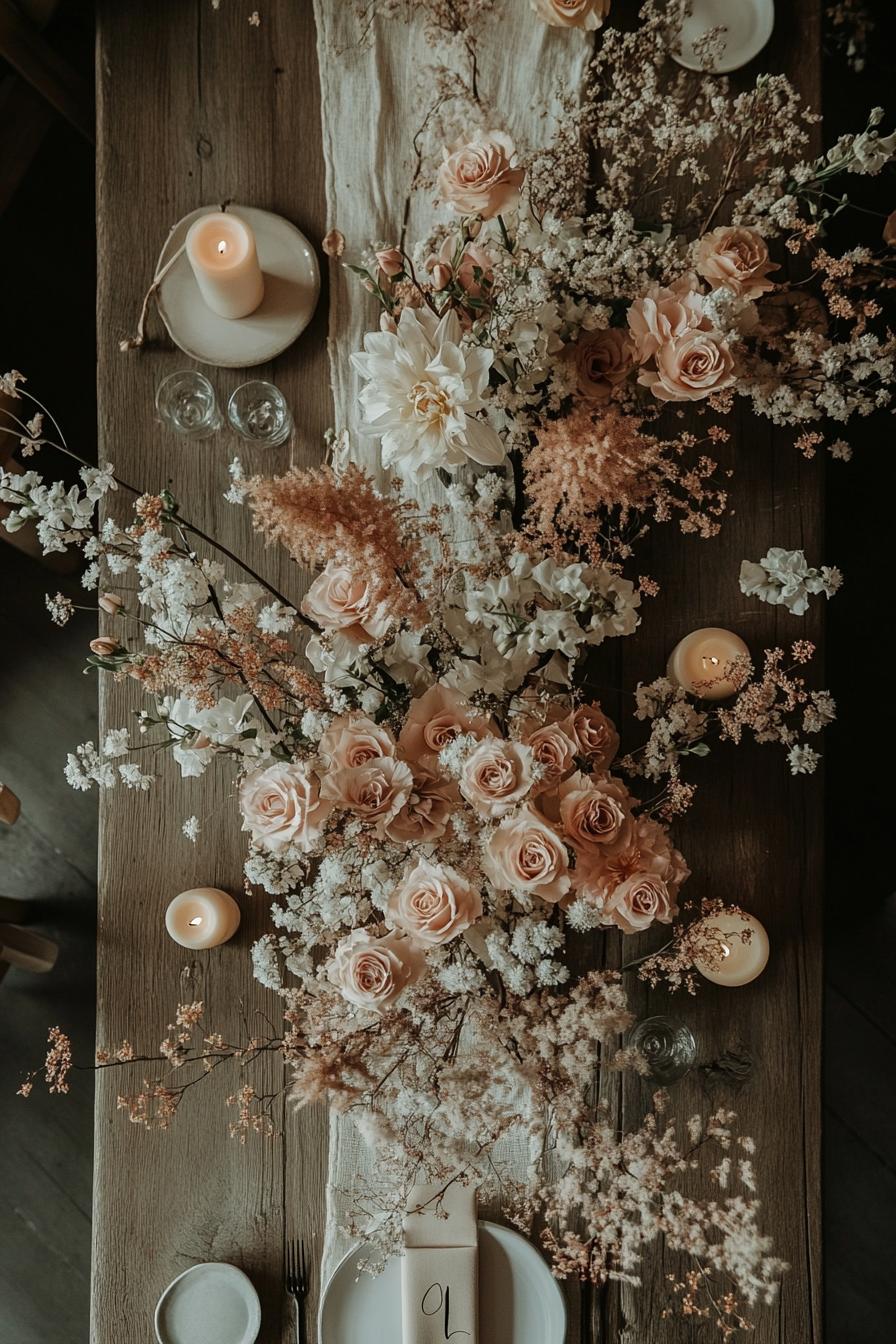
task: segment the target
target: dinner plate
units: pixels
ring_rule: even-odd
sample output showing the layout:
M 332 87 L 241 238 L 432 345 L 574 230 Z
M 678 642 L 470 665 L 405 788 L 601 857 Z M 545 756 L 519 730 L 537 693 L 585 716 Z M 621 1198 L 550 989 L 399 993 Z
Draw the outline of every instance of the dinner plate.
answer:
M 563 1344 L 566 1330 L 565 1304 L 558 1285 L 537 1249 L 519 1233 L 498 1224 L 479 1221 L 479 1340 L 484 1344 Z M 338 1265 L 325 1288 L 319 1314 L 319 1342 L 327 1344 L 400 1344 L 402 1332 L 401 1258 L 390 1258 L 381 1274 L 373 1276 L 358 1268 L 367 1253 L 362 1245 L 351 1250 Z
M 691 70 L 706 72 L 694 48 L 694 42 L 713 28 L 722 27 L 728 29 L 723 36 L 725 46 L 721 58 L 710 68 L 709 73 L 728 73 L 746 64 L 758 54 L 770 39 L 774 25 L 774 0 L 693 0 L 691 14 L 685 18 L 682 28 L 680 49 L 670 53 L 678 63 Z
M 249 1278 L 238 1267 L 225 1263 L 201 1263 L 190 1268 L 173 1280 L 159 1300 L 155 1314 L 156 1337 L 160 1344 L 254 1344 L 260 1327 L 261 1315 L 259 1298 Z
M 310 242 L 290 221 L 262 209 L 237 205 L 228 207 L 229 212 L 244 220 L 253 230 L 265 287 L 262 302 L 252 314 L 242 319 L 226 319 L 213 312 L 203 301 L 187 255 L 182 252 L 160 283 L 157 308 L 173 341 L 187 354 L 201 362 L 219 367 L 248 368 L 267 362 L 288 347 L 309 324 L 321 292 L 318 262 Z M 186 215 L 172 230 L 158 259 L 156 275 L 183 245 L 190 226 L 198 217 L 219 210 L 220 206 L 206 206 Z

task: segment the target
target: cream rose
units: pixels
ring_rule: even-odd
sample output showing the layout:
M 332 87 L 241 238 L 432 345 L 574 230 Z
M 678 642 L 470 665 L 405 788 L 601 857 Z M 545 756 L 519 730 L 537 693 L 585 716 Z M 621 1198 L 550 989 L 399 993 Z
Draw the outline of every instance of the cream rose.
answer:
M 728 386 L 734 381 L 734 359 L 724 338 L 717 332 L 692 329 L 660 346 L 656 354 L 656 371 L 643 371 L 639 377 L 639 382 L 650 389 L 656 398 L 667 401 L 691 401 L 703 399 Z
M 661 346 L 692 329 L 708 330 L 711 325 L 703 310 L 703 299 L 694 276 L 685 275 L 668 287 L 652 284 L 644 296 L 634 301 L 628 310 L 628 323 L 638 360 L 641 364 L 653 357 Z
M 383 638 L 392 620 L 387 613 L 372 608 L 367 583 L 345 566 L 331 561 L 310 586 L 301 603 L 301 611 L 324 630 L 338 630 L 358 643 L 367 643 Z
M 562 722 L 547 723 L 531 732 L 523 740 L 532 753 L 533 760 L 541 768 L 541 774 L 532 787 L 532 793 L 537 794 L 555 786 L 562 778 L 573 770 L 575 764 L 576 744 Z
M 578 391 L 588 400 L 607 401 L 614 388 L 625 381 L 634 366 L 635 360 L 635 347 L 628 333 L 618 328 L 607 328 L 583 336 L 572 348 L 576 367 Z
M 438 183 L 442 198 L 462 214 L 477 214 L 487 219 L 502 213 L 516 204 L 526 170 L 510 164 L 516 149 L 510 137 L 499 131 L 480 132 L 469 141 L 460 140 L 451 147 L 443 149 L 443 161 L 438 171 Z
M 606 770 L 615 758 L 619 747 L 619 736 L 611 720 L 605 715 L 598 704 L 585 704 L 577 707 L 561 725 L 574 742 L 577 752 L 588 759 L 595 770 Z
M 390 757 L 380 757 L 364 765 L 332 771 L 324 777 L 321 787 L 321 796 L 333 804 L 348 809 L 381 831 L 396 815 L 409 799 L 414 783 L 411 769 L 406 763 Z
M 455 938 L 482 916 L 482 897 L 461 874 L 449 866 L 436 866 L 422 858 L 390 896 L 386 908 L 387 916 L 396 927 L 424 946 L 438 946 Z
M 365 929 L 357 929 L 338 944 L 327 970 L 328 979 L 338 987 L 348 1002 L 376 1011 L 382 1011 L 392 1004 L 408 986 L 419 980 L 425 968 L 425 955 L 420 947 L 407 938 L 402 938 L 393 933 L 378 938 Z
M 634 827 L 634 820 L 627 805 L 628 793 L 621 783 L 606 777 L 602 779 L 589 779 L 578 772 L 562 783 L 558 792 L 560 824 L 563 834 L 578 853 L 592 854 L 597 850 L 612 846 L 625 847 L 630 840 Z
M 460 773 L 460 791 L 481 817 L 496 818 L 502 817 L 526 796 L 534 781 L 531 750 L 524 745 L 495 738 L 486 738 L 476 747 L 465 760 Z
M 412 844 L 432 841 L 441 837 L 446 831 L 451 814 L 456 804 L 456 785 L 418 767 L 414 772 L 412 791 L 404 804 L 384 828 L 387 837 L 397 843 Z
M 550 26 L 559 27 L 576 27 L 591 31 L 600 28 L 609 13 L 611 0 L 530 0 L 532 10 Z
M 434 765 L 440 751 L 461 734 L 471 734 L 479 739 L 491 732 L 487 718 L 475 711 L 458 692 L 440 683 L 435 683 L 421 696 L 413 700 L 404 725 L 399 736 L 399 745 L 404 755 L 414 762 L 422 762 Z
M 377 758 L 395 756 L 396 745 L 390 732 L 362 715 L 346 715 L 336 718 L 320 738 L 319 751 L 332 769 L 352 768 L 366 764 Z
M 243 778 L 239 792 L 239 800 L 244 830 L 251 832 L 253 840 L 269 851 L 277 851 L 293 844 L 307 854 L 319 836 L 332 809 L 332 803 L 320 797 L 319 781 L 300 764 L 273 764 Z
M 613 891 L 606 904 L 606 910 L 611 920 L 625 933 L 637 933 L 647 928 L 654 922 L 671 923 L 674 912 L 674 906 L 667 887 L 662 878 L 650 873 L 636 873 Z
M 770 262 L 767 244 L 755 229 L 744 226 L 736 227 L 724 226 L 715 229 L 703 237 L 697 246 L 697 271 L 714 287 L 723 287 L 740 297 L 751 300 L 774 288 L 774 282 L 767 278 L 769 272 L 779 268 Z
M 517 817 L 506 819 L 496 828 L 489 840 L 483 856 L 483 867 L 498 890 L 525 892 L 550 903 L 560 902 L 570 889 L 569 860 L 566 847 L 551 827 L 529 808 L 525 808 Z

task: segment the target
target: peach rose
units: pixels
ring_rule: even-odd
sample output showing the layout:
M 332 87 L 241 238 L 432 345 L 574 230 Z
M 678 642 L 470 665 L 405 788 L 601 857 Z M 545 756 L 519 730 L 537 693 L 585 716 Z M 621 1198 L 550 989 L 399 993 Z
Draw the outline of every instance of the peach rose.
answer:
M 310 586 L 301 603 L 301 611 L 325 630 L 338 630 L 358 643 L 367 643 L 383 638 L 392 620 L 386 613 L 371 608 L 368 584 L 347 567 L 331 561 Z
M 690 329 L 661 346 L 656 355 L 656 371 L 643 371 L 639 377 L 639 382 L 650 389 L 657 398 L 666 401 L 691 401 L 703 399 L 731 384 L 735 379 L 733 357 L 725 340 L 718 332 Z
M 580 771 L 562 783 L 558 792 L 560 824 L 564 835 L 576 851 L 588 855 L 606 847 L 625 847 L 630 840 L 635 824 L 628 807 L 628 793 L 624 786 L 608 776 L 596 779 L 587 779 Z
M 443 240 L 438 253 L 427 258 L 426 267 L 433 277 L 433 283 L 437 289 L 444 289 L 453 277 L 468 296 L 479 298 L 491 286 L 493 279 L 493 261 L 486 249 L 476 242 L 468 241 L 457 259 L 457 244 L 454 237 L 448 236 Z
M 461 874 L 449 866 L 436 866 L 422 858 L 390 896 L 386 908 L 387 915 L 396 927 L 424 946 L 438 946 L 455 938 L 482 916 L 482 897 Z
M 583 336 L 572 348 L 576 366 L 578 391 L 588 400 L 607 401 L 613 390 L 627 378 L 635 364 L 635 347 L 628 333 L 618 328 L 607 328 Z
M 121 651 L 121 646 L 118 641 L 113 638 L 107 637 L 98 637 L 93 639 L 89 643 L 89 647 L 92 653 L 99 657 L 110 657 Z
M 486 738 L 474 749 L 464 762 L 460 775 L 460 792 L 481 816 L 495 819 L 503 816 L 525 797 L 533 783 L 532 752 L 524 745 L 495 738 Z
M 701 238 L 697 250 L 697 271 L 714 287 L 723 287 L 740 297 L 751 300 L 774 288 L 774 283 L 767 278 L 768 273 L 779 268 L 769 260 L 768 248 L 763 238 L 755 229 L 744 226 L 738 227 L 724 226 L 715 229 Z
M 404 804 L 384 828 L 386 836 L 395 843 L 412 844 L 432 841 L 442 836 L 447 828 L 449 819 L 455 805 L 456 787 L 453 783 L 440 778 L 428 771 L 419 768 L 413 772 L 413 789 Z
M 579 894 L 603 910 L 607 909 L 613 893 L 635 875 L 647 873 L 662 879 L 673 903 L 690 872 L 682 855 L 672 846 L 665 828 L 651 818 L 637 818 L 626 846 L 581 855 L 573 879 Z
M 460 214 L 477 214 L 487 219 L 502 213 L 516 204 L 526 170 L 510 164 L 516 149 L 510 137 L 499 131 L 478 131 L 470 141 L 459 140 L 450 148 L 443 149 L 443 161 L 438 171 L 438 183 L 442 198 Z
M 615 889 L 607 901 L 605 908 L 612 921 L 625 933 L 637 933 L 647 928 L 654 922 L 671 923 L 674 913 L 674 906 L 667 887 L 662 878 L 650 873 L 637 873 Z
M 591 31 L 601 27 L 610 10 L 610 0 L 530 0 L 532 10 L 550 26 L 559 27 L 576 27 Z
M 692 329 L 708 330 L 711 325 L 703 310 L 703 297 L 697 286 L 696 277 L 685 275 L 668 287 L 652 284 L 645 295 L 632 303 L 628 312 L 628 322 L 638 362 L 643 363 L 655 355 L 660 347 Z
M 556 785 L 563 777 L 574 769 L 576 749 L 576 744 L 561 722 L 549 722 L 529 733 L 523 740 L 532 752 L 533 759 L 541 768 L 541 774 L 532 787 L 533 794 L 540 793 Z
M 124 605 L 123 600 L 118 594 L 111 592 L 103 592 L 98 599 L 98 606 L 105 612 L 110 615 L 117 615 Z
M 606 770 L 615 758 L 619 747 L 619 736 L 611 720 L 605 715 L 598 704 L 585 704 L 577 707 L 563 723 L 563 727 L 575 743 L 577 753 L 589 759 L 594 770 Z
M 378 265 L 385 275 L 390 278 L 400 274 L 404 268 L 404 258 L 400 250 L 396 246 L 376 251 L 375 255 Z
M 440 751 L 460 734 L 471 734 L 478 738 L 486 736 L 490 731 L 488 719 L 473 709 L 458 692 L 440 683 L 435 683 L 421 696 L 413 700 L 399 738 L 399 747 L 410 760 L 434 765 Z
M 320 738 L 319 751 L 332 769 L 352 768 L 363 765 L 380 757 L 390 757 L 395 755 L 396 747 L 390 732 L 362 715 L 346 715 L 336 718 Z
M 409 939 L 400 937 L 393 933 L 378 937 L 363 929 L 357 929 L 338 944 L 327 970 L 328 979 L 339 988 L 345 998 L 360 1007 L 382 1012 L 392 1004 L 408 986 L 419 980 L 425 968 L 425 955 L 422 949 Z
M 526 892 L 551 904 L 562 900 L 570 889 L 569 860 L 566 848 L 554 830 L 530 808 L 524 808 L 518 816 L 504 820 L 495 830 L 489 840 L 483 858 L 483 866 L 497 890 Z
M 374 825 L 379 832 L 394 818 L 407 801 L 413 788 L 413 776 L 408 764 L 391 757 L 378 757 L 363 765 L 335 770 L 324 777 L 321 787 L 321 796 L 332 804 L 350 810 L 365 821 Z
M 240 786 L 239 800 L 243 821 L 243 830 L 251 832 L 253 839 L 265 849 L 275 852 L 293 844 L 307 854 L 319 836 L 332 809 L 332 803 L 321 798 L 318 779 L 301 764 L 278 763 L 255 771 L 244 778 Z

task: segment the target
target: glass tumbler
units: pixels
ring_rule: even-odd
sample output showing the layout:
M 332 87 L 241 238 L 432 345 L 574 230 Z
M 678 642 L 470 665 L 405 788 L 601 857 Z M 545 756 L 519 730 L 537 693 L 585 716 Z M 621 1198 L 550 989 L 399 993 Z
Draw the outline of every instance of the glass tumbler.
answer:
M 155 399 L 156 409 L 160 420 L 174 432 L 184 437 L 196 439 L 207 438 L 221 428 L 223 422 L 212 385 L 205 376 L 195 370 L 182 370 L 169 375 L 159 384 Z
M 293 419 L 288 405 L 282 393 L 272 384 L 259 380 L 244 383 L 234 391 L 228 402 L 227 413 L 231 425 L 246 440 L 257 445 L 279 446 L 292 434 Z
M 663 1016 L 656 1016 L 639 1022 L 628 1037 L 627 1045 L 640 1051 L 648 1063 L 651 1078 L 663 1084 L 674 1082 L 688 1073 L 695 1063 L 697 1052 L 695 1039 L 689 1028 L 684 1024 Z

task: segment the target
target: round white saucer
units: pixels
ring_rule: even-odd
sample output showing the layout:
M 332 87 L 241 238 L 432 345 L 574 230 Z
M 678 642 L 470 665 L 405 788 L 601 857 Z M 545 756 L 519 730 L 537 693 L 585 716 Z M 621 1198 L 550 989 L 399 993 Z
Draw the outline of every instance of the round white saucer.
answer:
M 671 51 L 672 58 L 685 68 L 706 73 L 728 73 L 741 67 L 757 56 L 770 39 L 774 25 L 774 0 L 693 0 L 692 12 L 685 20 L 682 28 L 680 49 Z M 698 58 L 693 43 L 715 27 L 725 27 L 728 31 L 721 36 L 725 46 L 721 58 L 707 71 Z
M 182 253 L 160 283 L 157 308 L 173 341 L 187 354 L 203 363 L 228 368 L 246 368 L 267 362 L 288 347 L 309 324 L 319 298 L 320 280 L 317 259 L 309 241 L 292 223 L 277 215 L 254 207 L 234 206 L 227 209 L 250 225 L 255 234 L 258 256 L 264 278 L 264 298 L 256 311 L 243 319 L 225 319 L 212 312 L 203 301 L 186 254 Z M 171 231 L 159 257 L 156 274 L 183 244 L 190 226 L 197 217 L 219 210 L 219 206 L 206 206 L 187 214 Z
M 253 1344 L 260 1328 L 261 1314 L 259 1298 L 249 1278 L 238 1267 L 225 1263 L 202 1263 L 192 1267 L 174 1279 L 159 1299 L 155 1314 L 155 1331 L 159 1344 Z
M 519 1233 L 498 1224 L 479 1221 L 479 1339 L 485 1344 L 563 1344 L 566 1332 L 566 1310 L 560 1288 L 537 1249 Z M 388 1261 L 381 1275 L 373 1276 L 358 1269 L 366 1250 L 362 1245 L 351 1250 L 336 1268 L 323 1293 L 319 1315 L 319 1344 L 394 1344 L 402 1339 L 401 1261 L 397 1256 Z

